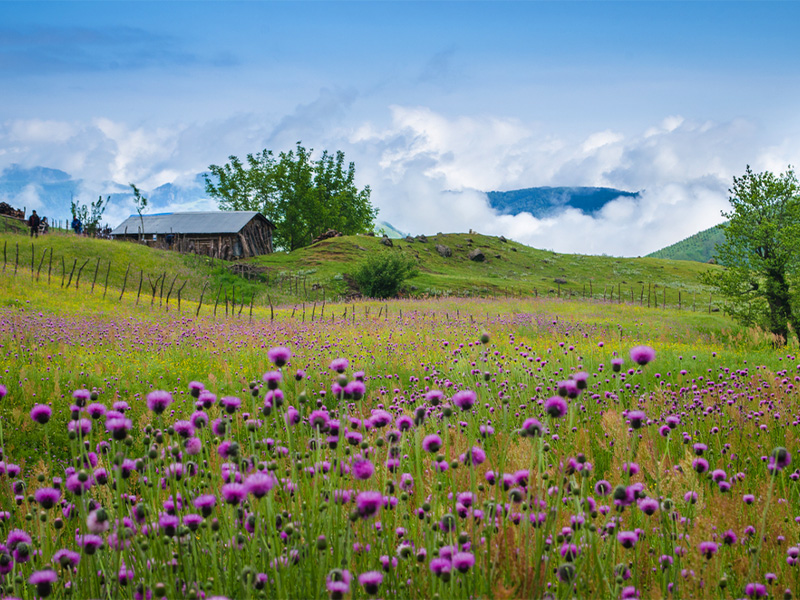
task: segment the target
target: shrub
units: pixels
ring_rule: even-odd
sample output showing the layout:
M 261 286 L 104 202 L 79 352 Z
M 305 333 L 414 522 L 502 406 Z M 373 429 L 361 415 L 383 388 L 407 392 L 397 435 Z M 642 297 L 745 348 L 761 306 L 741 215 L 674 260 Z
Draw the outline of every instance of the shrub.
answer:
M 398 253 L 390 251 L 386 251 L 370 255 L 356 270 L 352 275 L 362 295 L 375 298 L 386 298 L 396 296 L 400 288 L 405 280 L 416 275 L 418 271 L 414 260 Z

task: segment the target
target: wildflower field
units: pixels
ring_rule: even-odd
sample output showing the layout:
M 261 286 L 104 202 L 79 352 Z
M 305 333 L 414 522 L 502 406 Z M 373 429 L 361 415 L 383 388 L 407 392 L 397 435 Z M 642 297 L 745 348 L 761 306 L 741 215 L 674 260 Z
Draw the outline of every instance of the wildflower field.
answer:
M 773 348 L 764 337 L 736 329 L 723 316 L 602 303 L 537 299 L 504 301 L 450 300 L 333 306 L 315 320 L 294 318 L 288 308 L 256 313 L 252 319 L 196 317 L 192 306 L 168 313 L 3 278 L 0 293 L 0 583 L 4 597 L 107 598 L 790 598 L 800 583 L 800 502 L 796 459 L 800 366 L 795 347 Z

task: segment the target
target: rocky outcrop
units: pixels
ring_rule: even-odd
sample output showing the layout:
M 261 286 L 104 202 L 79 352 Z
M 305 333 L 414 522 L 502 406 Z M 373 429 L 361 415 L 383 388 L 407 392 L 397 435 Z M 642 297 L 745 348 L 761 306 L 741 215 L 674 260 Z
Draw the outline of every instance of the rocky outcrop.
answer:
M 452 256 L 452 250 L 447 246 L 441 244 L 437 244 L 435 248 L 436 248 L 436 250 L 442 257 L 447 258 Z
M 471 261 L 478 262 L 485 262 L 485 255 L 481 250 L 477 248 L 468 253 L 468 257 Z
M 328 229 L 327 231 L 316 238 L 312 240 L 312 245 L 317 243 L 321 241 L 337 237 L 341 237 L 343 234 L 336 230 L 332 229 Z

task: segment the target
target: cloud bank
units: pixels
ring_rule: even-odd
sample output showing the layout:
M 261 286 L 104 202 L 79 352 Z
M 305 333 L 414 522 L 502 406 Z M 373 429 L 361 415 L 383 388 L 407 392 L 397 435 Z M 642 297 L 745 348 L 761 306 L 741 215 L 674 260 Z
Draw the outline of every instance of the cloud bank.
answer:
M 83 181 L 84 201 L 107 192 L 108 181 L 123 185 L 132 182 L 148 190 L 169 182 L 197 190 L 196 175 L 210 164 L 223 164 L 230 154 L 242 155 L 265 148 L 287 150 L 298 140 L 315 149 L 344 150 L 348 159 L 356 162 L 359 185 L 370 184 L 381 218 L 410 233 L 458 232 L 471 229 L 490 235 L 502 235 L 530 245 L 562 252 L 632 256 L 646 254 L 720 222 L 732 176 L 743 172 L 748 162 L 755 170 L 783 170 L 800 155 L 800 145 L 792 139 L 772 139 L 755 123 L 745 120 L 697 122 L 672 115 L 635 134 L 605 129 L 566 139 L 548 130 L 546 124 L 493 115 L 446 116 L 426 106 L 391 106 L 383 116 L 371 119 L 359 118 L 359 95 L 353 90 L 323 90 L 316 101 L 298 106 L 294 113 L 271 118 L 248 113 L 218 120 L 151 127 L 98 118 L 85 122 L 14 120 L 0 124 L 0 169 L 12 164 L 58 168 Z M 602 186 L 642 192 L 640 197 L 615 199 L 593 218 L 571 209 L 551 218 L 537 219 L 528 214 L 500 215 L 490 207 L 484 191 L 543 186 Z M 214 203 L 176 198 L 170 209 L 209 208 Z M 120 202 L 109 210 L 109 220 L 125 218 L 134 207 Z M 29 187 L 24 190 L 29 206 L 36 205 L 36 190 Z

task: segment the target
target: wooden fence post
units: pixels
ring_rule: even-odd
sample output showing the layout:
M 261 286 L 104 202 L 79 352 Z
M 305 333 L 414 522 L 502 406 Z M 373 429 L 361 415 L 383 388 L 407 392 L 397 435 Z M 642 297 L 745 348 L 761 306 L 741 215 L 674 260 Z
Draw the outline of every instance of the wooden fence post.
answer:
M 40 277 L 40 273 L 43 263 L 44 259 L 47 254 L 47 249 L 45 249 L 42 254 L 37 270 L 36 275 L 36 281 L 38 282 Z
M 69 289 L 77 263 L 77 258 L 75 258 L 73 264 L 73 266 L 70 273 L 69 279 L 67 282 L 65 289 Z
M 143 271 L 144 270 L 140 269 L 140 280 L 138 285 L 136 301 L 135 300 L 135 305 L 138 306 L 141 291 L 143 282 Z
M 130 267 L 130 263 L 128 263 L 124 277 L 123 285 L 121 291 L 120 298 L 119 296 L 119 301 L 121 301 L 123 297 L 126 286 Z
M 93 293 L 97 277 L 99 270 L 100 258 L 98 257 L 97 259 L 96 268 L 95 270 L 91 288 L 90 293 L 94 294 Z
M 81 275 L 82 271 L 88 263 L 90 259 L 88 258 L 87 258 L 79 270 L 78 273 L 76 280 L 76 290 L 79 289 L 79 282 Z
M 249 321 L 252 322 L 252 315 L 254 300 L 255 294 L 254 292 L 251 296 L 251 300 L 249 310 Z
M 213 312 L 213 316 L 216 317 L 217 308 L 218 304 L 218 301 L 222 291 L 222 284 L 220 284 L 220 285 L 217 296 L 216 297 Z
M 18 267 L 19 253 L 19 242 L 15 243 L 16 248 L 15 263 L 14 274 L 16 277 Z
M 168 305 L 170 296 L 177 278 L 177 274 L 176 274 L 170 287 L 167 294 L 165 303 L 168 311 Z
M 34 278 L 34 267 L 35 251 L 35 247 L 33 242 L 31 242 L 31 251 L 32 249 L 31 256 L 31 280 L 35 279 Z
M 202 288 L 200 297 L 198 305 L 196 312 L 196 317 L 198 317 L 202 303 L 205 291 L 208 284 L 208 280 L 206 280 Z
M 7 257 L 7 240 L 4 241 L 3 254 L 3 271 L 4 273 L 6 269 Z
M 51 246 L 50 250 L 49 257 L 48 263 L 49 261 L 48 270 L 48 285 L 50 284 L 51 280 L 52 259 L 53 257 L 53 249 Z
M 177 291 L 178 307 L 178 312 L 180 313 L 181 298 L 181 294 L 183 289 L 188 282 L 188 278 Z
M 273 305 L 271 299 L 271 297 L 268 293 L 268 300 L 270 308 L 270 320 L 273 321 L 274 319 Z
M 107 272 L 105 278 L 104 286 L 103 299 L 105 299 L 107 291 L 111 265 L 110 259 L 107 268 Z

